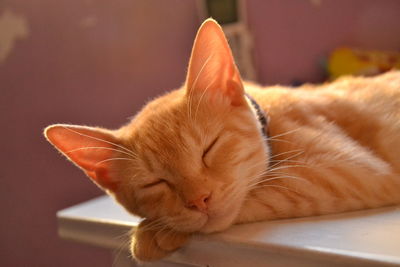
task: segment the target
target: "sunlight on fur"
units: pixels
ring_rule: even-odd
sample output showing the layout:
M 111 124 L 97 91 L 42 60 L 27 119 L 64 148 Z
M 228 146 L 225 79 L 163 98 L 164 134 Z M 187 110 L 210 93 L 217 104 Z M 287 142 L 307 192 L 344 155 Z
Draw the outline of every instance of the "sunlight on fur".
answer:
M 183 87 L 151 101 L 126 125 L 117 130 L 60 124 L 49 126 L 45 131 L 45 136 L 53 145 L 131 213 L 144 218 L 133 237 L 132 252 L 137 259 L 144 261 L 156 260 L 166 256 L 185 244 L 192 233 L 207 233 L 224 230 L 233 224 L 273 219 L 316 215 L 371 208 L 400 203 L 400 72 L 392 72 L 373 78 L 345 78 L 332 83 L 319 86 L 307 85 L 294 89 L 278 86 L 264 88 L 242 81 L 221 28 L 213 19 L 207 19 L 200 28 L 194 43 L 186 81 Z M 260 121 L 251 98 L 260 106 L 268 118 L 268 123 L 265 127 Z

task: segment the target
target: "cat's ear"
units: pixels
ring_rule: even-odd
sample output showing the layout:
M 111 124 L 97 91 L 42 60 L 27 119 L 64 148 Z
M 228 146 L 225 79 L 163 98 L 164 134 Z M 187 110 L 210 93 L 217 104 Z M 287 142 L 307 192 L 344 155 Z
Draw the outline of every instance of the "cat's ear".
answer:
M 192 95 L 198 93 L 201 95 L 205 94 L 211 96 L 223 97 L 229 101 L 232 105 L 237 106 L 245 104 L 243 85 L 231 51 L 222 29 L 214 19 L 207 19 L 201 26 L 197 34 L 192 50 L 186 82 L 187 94 Z
M 114 162 L 110 159 L 117 158 L 126 158 L 126 156 L 122 155 L 121 148 L 116 137 L 111 133 L 102 129 L 82 126 L 64 125 L 58 124 L 50 126 L 45 129 L 44 134 L 48 141 L 52 144 L 70 160 L 80 168 L 97 184 L 104 190 L 114 192 L 117 190 L 119 182 L 118 177 L 117 170 L 113 169 Z

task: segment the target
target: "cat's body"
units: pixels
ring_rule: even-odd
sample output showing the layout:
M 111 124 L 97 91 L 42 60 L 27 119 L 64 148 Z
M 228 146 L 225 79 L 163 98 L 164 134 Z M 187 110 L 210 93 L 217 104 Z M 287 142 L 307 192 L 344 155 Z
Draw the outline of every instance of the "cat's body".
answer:
M 348 77 L 332 83 L 319 86 L 308 85 L 295 89 L 276 86 L 257 90 L 251 86 L 245 91 L 253 96 L 269 116 L 268 131 L 271 137 L 268 141 L 272 151 L 269 172 L 265 176 L 266 182 L 260 183 L 258 188 L 252 189 L 237 220 L 241 222 L 270 219 L 333 213 L 351 210 L 376 207 L 400 203 L 400 72 L 393 72 L 373 78 L 356 78 Z
M 132 250 L 136 257 L 142 260 L 153 260 L 164 256 L 183 245 L 191 233 L 220 231 L 235 223 L 333 213 L 400 203 L 400 90 L 400 73 L 393 72 L 374 78 L 349 78 L 321 86 L 306 85 L 297 89 L 281 87 L 260 88 L 256 85 L 242 82 L 221 29 L 213 20 L 207 20 L 201 27 L 195 41 L 186 82 L 183 87 L 151 101 L 130 123 L 114 131 L 99 128 L 65 125 L 54 125 L 46 129 L 46 136 L 54 145 L 130 212 L 145 218 L 137 230 Z M 257 102 L 268 118 L 268 124 L 263 130 L 250 99 L 245 95 L 245 91 Z

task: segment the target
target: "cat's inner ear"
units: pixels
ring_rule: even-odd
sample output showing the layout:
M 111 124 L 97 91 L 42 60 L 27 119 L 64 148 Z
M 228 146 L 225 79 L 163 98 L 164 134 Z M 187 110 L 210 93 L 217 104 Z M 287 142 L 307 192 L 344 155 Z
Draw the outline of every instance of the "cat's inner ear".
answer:
M 118 140 L 110 133 L 100 129 L 91 127 L 67 125 L 53 125 L 46 128 L 44 133 L 48 141 L 52 144 L 70 160 L 80 168 L 96 183 L 105 190 L 116 191 L 119 183 L 117 174 L 113 164 L 115 164 L 113 159 L 120 158 L 128 158 L 123 152 L 122 146 L 118 144 Z
M 243 85 L 230 48 L 221 27 L 213 19 L 207 19 L 201 26 L 197 34 L 192 50 L 186 82 L 187 95 L 207 95 L 212 97 L 222 97 L 230 101 L 231 104 L 235 106 L 243 105 L 245 102 Z

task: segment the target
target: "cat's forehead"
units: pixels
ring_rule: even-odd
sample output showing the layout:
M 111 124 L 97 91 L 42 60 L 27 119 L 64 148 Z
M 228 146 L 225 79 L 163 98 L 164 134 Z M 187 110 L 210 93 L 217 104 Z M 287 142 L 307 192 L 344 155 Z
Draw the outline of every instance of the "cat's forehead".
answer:
M 187 165 L 194 165 L 198 162 L 197 158 L 201 156 L 205 145 L 210 142 L 210 138 L 215 138 L 215 134 L 221 131 L 224 124 L 219 112 L 211 112 L 207 109 L 203 109 L 194 105 L 190 105 L 186 96 L 179 90 L 158 98 L 146 105 L 146 106 L 127 127 L 128 134 L 126 135 L 129 143 L 133 145 L 134 149 L 140 158 L 146 162 L 150 170 L 159 167 L 166 169 L 170 168 L 173 170 L 183 167 L 184 163 Z
M 149 170 L 164 169 L 175 169 L 180 168 L 183 161 L 189 162 L 193 155 L 198 154 L 202 145 L 202 140 L 198 128 L 190 124 L 182 113 L 171 110 L 162 114 L 153 114 L 147 117 L 145 122 L 141 123 L 140 127 L 133 129 L 133 133 L 129 138 L 129 143 L 131 143 L 140 159 L 145 162 Z

